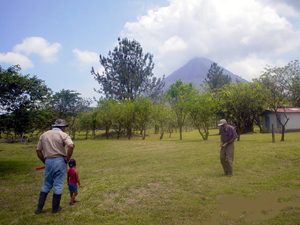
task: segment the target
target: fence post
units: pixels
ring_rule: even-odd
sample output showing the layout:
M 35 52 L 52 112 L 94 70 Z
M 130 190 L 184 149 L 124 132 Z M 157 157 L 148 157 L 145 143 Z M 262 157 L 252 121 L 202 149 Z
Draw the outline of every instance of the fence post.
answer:
M 275 137 L 274 124 L 272 124 L 272 143 L 275 143 Z

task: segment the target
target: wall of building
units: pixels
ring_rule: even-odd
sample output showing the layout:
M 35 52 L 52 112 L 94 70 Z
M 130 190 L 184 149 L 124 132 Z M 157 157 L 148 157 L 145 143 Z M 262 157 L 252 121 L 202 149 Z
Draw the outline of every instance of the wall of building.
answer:
M 272 132 L 272 123 L 274 126 L 275 132 L 277 133 L 281 133 L 281 127 L 275 115 L 275 113 L 273 113 L 269 112 L 271 113 L 266 113 L 262 118 L 262 123 L 263 127 L 262 132 L 267 133 Z M 300 113 L 287 113 L 287 118 L 288 116 L 289 120 L 285 127 L 285 131 L 288 132 L 296 131 L 300 131 Z M 283 113 L 278 113 L 282 122 L 284 123 L 286 120 L 286 119 Z

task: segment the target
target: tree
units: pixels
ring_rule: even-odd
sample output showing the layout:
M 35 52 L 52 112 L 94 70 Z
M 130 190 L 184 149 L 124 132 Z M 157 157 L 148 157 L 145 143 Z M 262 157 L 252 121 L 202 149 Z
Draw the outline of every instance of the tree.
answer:
M 20 72 L 21 70 L 20 66 L 16 65 L 10 67 L 6 70 L 0 66 L 0 107 L 1 125 L 7 127 L 2 127 L 1 130 L 7 129 L 7 131 L 12 130 L 14 131 L 15 135 L 19 135 L 22 137 L 24 133 L 29 132 L 35 127 L 35 119 L 38 111 L 42 106 L 44 102 L 48 99 L 51 93 L 51 89 L 46 86 L 43 80 L 38 79 L 36 76 L 31 77 L 28 75 L 23 76 Z
M 100 56 L 100 64 L 104 67 L 104 72 L 100 74 L 92 68 L 91 72 L 95 80 L 100 84 L 100 88 L 97 92 L 104 94 L 106 98 L 111 98 L 118 101 L 131 99 L 131 100 L 135 99 L 139 95 L 146 95 L 154 97 L 160 94 L 164 85 L 163 79 L 154 77 L 152 71 L 154 67 L 153 56 L 149 53 L 143 54 L 143 50 L 140 44 L 136 40 L 131 41 L 126 38 L 119 40 L 118 46 L 114 48 L 113 52 L 109 51 L 108 57 Z
M 98 105 L 96 109 L 97 113 L 97 117 L 100 124 L 100 125 L 105 127 L 105 133 L 107 140 L 109 137 L 109 131 L 113 124 L 114 113 L 115 107 L 113 107 L 117 104 L 115 100 L 111 99 L 103 99 L 98 102 Z
M 284 83 L 283 84 L 288 92 L 288 94 L 287 96 L 289 101 L 293 107 L 299 107 L 300 105 L 300 64 L 298 60 L 295 60 L 290 62 L 283 68 L 285 75 Z
M 84 99 L 80 96 L 81 94 L 73 90 L 67 90 L 63 89 L 60 92 L 56 92 L 52 97 L 51 106 L 52 104 L 52 110 L 56 118 L 62 118 L 67 119 L 71 117 L 76 117 L 77 114 L 88 110 L 88 106 L 90 105 L 91 101 L 88 99 Z
M 260 77 L 258 81 L 260 82 L 263 88 L 263 92 L 262 90 L 264 100 L 267 106 L 274 111 L 275 114 L 278 122 L 281 126 L 282 128 L 282 132 L 281 141 L 285 141 L 284 140 L 285 127 L 288 121 L 287 115 L 284 112 L 285 120 L 281 120 L 277 112 L 278 107 L 279 108 L 285 108 L 285 106 L 288 102 L 289 92 L 286 85 L 287 80 L 287 74 L 285 70 L 287 68 L 283 67 L 272 67 L 268 66 Z
M 91 100 L 80 97 L 81 94 L 73 90 L 66 90 L 62 89 L 60 92 L 56 92 L 52 97 L 51 104 L 52 105 L 51 109 L 56 120 L 58 118 L 63 118 L 67 120 L 68 121 L 70 126 L 70 130 L 72 133 L 74 139 L 75 131 L 75 126 L 73 130 L 73 123 L 74 125 L 76 119 L 80 113 L 87 112 L 90 110 L 89 107 Z
M 132 129 L 134 124 L 135 118 L 135 113 L 134 102 L 130 100 L 124 100 L 119 103 L 118 104 L 115 100 L 115 104 L 111 105 L 113 106 L 113 127 L 117 132 L 118 136 L 117 137 L 118 140 L 120 136 L 122 131 L 122 130 L 126 130 L 128 139 L 130 140 L 132 135 Z
M 223 85 L 231 83 L 231 77 L 228 75 L 224 75 L 223 73 L 223 69 L 217 65 L 218 64 L 214 62 L 213 64 L 212 62 L 210 69 L 208 70 L 207 77 L 204 81 L 204 84 L 208 85 L 209 88 L 213 91 L 215 91 L 222 87 Z
M 260 85 L 257 83 L 245 83 L 240 82 L 236 83 L 232 83 L 228 85 L 223 86 L 218 93 L 218 95 L 221 100 L 218 105 L 219 107 L 219 111 L 223 112 L 226 118 L 231 121 L 235 125 L 236 131 L 238 135 L 238 140 L 240 140 L 240 135 L 249 132 L 253 132 L 253 126 L 256 121 L 260 126 L 259 115 L 262 113 L 264 104 Z
M 198 93 L 190 99 L 189 104 L 189 110 L 192 122 L 192 123 L 198 130 L 198 131 L 203 139 L 203 140 L 207 140 L 208 138 L 209 132 L 209 128 L 213 117 L 215 113 L 216 104 L 213 98 L 212 97 L 210 92 L 205 92 L 207 93 L 200 94 Z
M 184 84 L 181 80 L 177 80 L 175 83 L 170 86 L 166 93 L 166 98 L 176 115 L 177 123 L 180 133 L 180 140 L 182 140 L 182 128 L 185 122 L 185 120 L 189 111 L 188 106 L 188 102 L 192 96 L 194 96 L 196 92 L 196 90 L 192 83 L 186 83 Z
M 166 104 L 165 99 L 162 99 L 161 101 L 154 105 L 154 115 L 153 115 L 155 122 L 159 124 L 159 127 L 161 131 L 160 134 L 160 140 L 162 140 L 164 135 L 164 132 L 167 131 L 171 134 L 171 131 L 175 116 L 175 115 L 170 106 L 171 105 Z
M 299 75 L 292 78 L 291 80 L 291 84 L 289 88 L 290 92 L 290 94 L 289 98 L 291 103 L 293 107 L 300 107 L 300 73 Z
M 19 65 L 9 67 L 6 71 L 0 65 L 0 106 L 1 114 L 7 114 L 16 110 L 16 109 L 30 107 L 34 107 L 34 103 L 37 103 L 44 100 L 52 91 L 45 85 L 43 80 L 38 79 L 36 76 L 30 77 L 30 75 L 26 75 L 24 76 L 20 73 L 21 69 Z
M 148 124 L 152 116 L 153 108 L 153 104 L 150 98 L 149 97 L 145 97 L 139 96 L 134 103 L 135 107 L 135 117 L 134 124 L 137 129 L 139 129 L 143 140 L 145 139 L 145 134 L 147 127 Z
M 49 105 L 49 100 L 42 105 L 42 103 L 36 111 L 35 109 L 34 116 L 34 126 L 32 130 L 32 132 L 36 131 L 35 134 L 36 137 L 39 137 L 39 134 L 44 132 L 44 131 L 52 125 L 53 120 L 53 116 Z
M 93 117 L 91 112 L 87 112 L 89 113 L 81 113 L 79 116 L 78 126 L 80 131 L 85 131 L 85 135 L 86 135 L 85 139 L 88 139 L 88 135 L 89 131 L 93 129 Z
M 132 136 L 132 131 L 135 120 L 135 105 L 133 101 L 129 100 L 122 100 L 120 104 L 120 109 L 122 109 L 118 112 L 121 113 L 120 117 L 122 126 L 126 129 L 128 139 L 130 140 Z

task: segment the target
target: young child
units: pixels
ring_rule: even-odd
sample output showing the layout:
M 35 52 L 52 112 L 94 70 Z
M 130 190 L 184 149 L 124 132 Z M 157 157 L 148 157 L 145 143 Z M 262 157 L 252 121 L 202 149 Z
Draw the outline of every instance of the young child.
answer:
M 80 201 L 76 201 L 75 198 L 77 196 L 78 192 L 77 187 L 77 182 L 81 188 L 83 186 L 81 185 L 78 173 L 76 169 L 76 162 L 74 159 L 70 159 L 69 164 L 70 169 L 68 170 L 67 175 L 68 186 L 69 188 L 71 200 L 69 203 L 71 205 L 75 205 L 73 204 Z

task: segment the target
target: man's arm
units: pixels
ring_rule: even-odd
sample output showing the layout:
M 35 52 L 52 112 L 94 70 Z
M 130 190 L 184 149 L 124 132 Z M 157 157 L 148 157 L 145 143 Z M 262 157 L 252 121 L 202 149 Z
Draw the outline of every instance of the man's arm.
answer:
M 229 142 L 228 142 L 224 144 L 223 143 L 223 147 L 225 147 L 229 144 L 235 141 L 236 138 L 231 139 Z
M 68 145 L 67 156 L 65 158 L 66 161 L 68 162 L 70 159 L 73 153 L 73 151 L 75 147 L 75 145 L 74 144 L 70 144 Z
M 235 138 L 231 139 L 228 143 L 228 144 L 233 142 L 237 139 Z
M 224 144 L 222 140 L 221 127 L 219 128 L 220 142 L 220 147 L 223 147 Z
M 45 159 L 43 154 L 41 150 L 36 150 L 38 158 L 43 162 L 44 165 L 45 163 Z
M 223 147 L 224 144 L 222 140 L 220 142 L 220 147 Z

